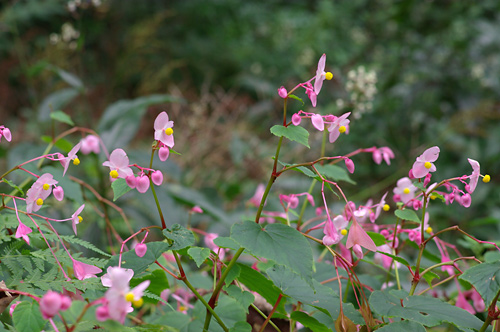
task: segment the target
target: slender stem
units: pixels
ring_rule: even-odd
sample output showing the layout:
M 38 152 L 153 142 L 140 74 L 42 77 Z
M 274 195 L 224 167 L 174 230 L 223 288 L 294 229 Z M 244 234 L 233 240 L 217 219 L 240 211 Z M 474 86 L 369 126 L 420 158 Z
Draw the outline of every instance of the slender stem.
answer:
M 396 279 L 398 290 L 401 290 L 401 285 L 398 270 L 397 262 L 394 259 L 393 261 L 394 270 L 396 278 Z M 396 255 L 395 249 L 393 247 L 392 254 L 395 255 Z
M 488 315 L 484 323 L 481 328 L 478 332 L 484 332 L 493 320 L 495 320 L 495 309 L 497 301 L 500 295 L 500 289 L 496 294 L 495 298 L 493 300 L 490 305 L 488 309 Z
M 282 298 L 282 294 L 280 293 L 276 302 L 266 320 L 263 324 L 259 332 L 263 332 L 265 327 L 276 310 Z
M 416 263 L 414 276 L 413 278 L 409 295 L 413 295 L 418 284 L 420 280 L 420 265 L 422 256 L 425 249 L 426 243 L 424 236 L 424 225 L 426 206 L 427 205 L 428 197 L 426 193 L 424 191 L 423 196 L 423 205 L 422 209 L 421 228 L 421 243 L 419 246 L 419 251 Z
M 439 282 L 438 282 L 431 286 L 433 287 L 428 287 L 427 289 L 420 291 L 416 296 L 421 295 L 437 286 L 438 286 L 447 282 L 451 280 L 452 280 L 460 274 L 454 274 L 444 279 Z
M 153 194 L 157 208 L 157 210 L 158 210 L 162 225 L 162 229 L 166 229 L 166 225 L 165 221 L 158 198 L 157 197 L 153 182 L 152 181 L 150 177 L 150 184 L 151 190 Z
M 267 315 L 264 313 L 256 306 L 255 306 L 252 302 L 251 307 L 264 318 L 267 319 Z M 270 320 L 269 319 L 269 323 L 276 331 L 281 332 L 281 330 Z

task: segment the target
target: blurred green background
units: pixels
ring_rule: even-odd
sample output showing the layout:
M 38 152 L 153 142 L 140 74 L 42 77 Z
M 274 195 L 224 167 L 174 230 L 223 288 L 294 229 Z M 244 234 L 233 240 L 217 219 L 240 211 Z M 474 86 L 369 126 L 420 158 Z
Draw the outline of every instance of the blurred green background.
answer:
M 15 141 L 10 145 L 2 144 L 0 154 L 10 158 L 2 166 L 26 159 L 44 148 L 39 136 L 62 132 L 70 127 L 50 122 L 50 106 L 69 113 L 78 126 L 102 128 L 101 115 L 114 102 L 162 94 L 173 96 L 177 102 L 156 104 L 123 129 L 128 138 L 115 137 L 114 147 L 126 148 L 133 162 L 146 162 L 153 137 L 152 124 L 157 114 L 165 110 L 175 122 L 175 148 L 182 156 L 172 156 L 163 167 L 168 183 L 163 199 L 176 223 L 187 215 L 173 203 L 200 204 L 209 211 L 210 219 L 200 221 L 222 220 L 220 231 L 245 214 L 244 205 L 259 183 L 267 181 L 277 140 L 268 129 L 282 120 L 282 103 L 276 89 L 282 85 L 289 89 L 313 76 L 320 56 L 327 53 L 327 70 L 334 72 L 334 80 L 325 83 L 318 99 L 318 107 L 314 110 L 302 91 L 296 93 L 306 102 L 291 101 L 290 111 L 313 111 L 325 114 L 353 111 L 350 134 L 327 146 L 327 155 L 346 154 L 360 147 L 389 146 L 397 155 L 390 166 L 374 164 L 370 155 L 355 156 L 356 171 L 352 177 L 358 185 L 342 184 L 348 197 L 360 204 L 372 197 L 377 201 L 387 190 L 391 193 L 397 179 L 406 175 L 416 157 L 430 146 L 439 145 L 441 151 L 433 181 L 472 173 L 467 158 L 479 160 L 483 174 L 491 174 L 492 182 L 486 185 L 481 183 L 472 197 L 472 207 L 436 205 L 432 218 L 442 226 L 456 224 L 484 239 L 497 240 L 500 217 L 498 179 L 500 155 L 500 3 L 496 0 L 470 1 L 371 1 L 285 0 L 237 1 L 233 0 L 113 1 L 11 0 L 0 3 L 0 112 L 2 123 L 11 129 Z M 309 149 L 287 142 L 280 157 L 284 162 L 299 162 L 318 158 L 321 135 L 306 123 L 311 133 Z M 274 194 L 307 191 L 309 181 L 295 173 L 279 178 Z M 352 85 L 354 76 L 362 70 L 376 74 L 376 92 L 363 100 L 363 89 Z M 154 211 L 140 202 L 128 206 L 132 219 L 157 218 Z M 357 119 L 354 115 L 364 108 L 372 108 Z M 280 210 L 275 197 L 269 204 Z M 109 188 L 98 189 L 109 196 Z M 87 167 L 87 175 L 96 171 Z

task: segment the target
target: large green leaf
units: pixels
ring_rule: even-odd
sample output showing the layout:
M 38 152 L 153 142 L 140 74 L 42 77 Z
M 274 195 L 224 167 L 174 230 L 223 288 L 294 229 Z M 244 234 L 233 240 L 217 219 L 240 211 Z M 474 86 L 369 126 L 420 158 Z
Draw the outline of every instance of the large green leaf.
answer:
M 378 332 L 399 332 L 403 331 L 408 332 L 426 332 L 426 330 L 424 326 L 418 323 L 411 321 L 405 320 L 407 321 L 400 321 L 394 322 L 384 326 L 382 328 L 375 330 Z
M 400 209 L 396 210 L 395 209 L 394 213 L 397 217 L 403 220 L 407 220 L 412 221 L 419 223 L 420 223 L 420 220 L 415 211 L 409 209 L 399 210 Z
M 347 182 L 352 184 L 356 184 L 356 182 L 351 179 L 347 171 L 343 168 L 337 165 L 328 164 L 324 165 L 317 164 L 315 166 L 318 171 L 318 172 L 336 182 L 341 181 Z
M 308 142 L 309 132 L 302 127 L 298 126 L 290 126 L 286 127 L 279 125 L 274 125 L 270 130 L 273 135 L 280 137 L 285 137 L 292 141 L 295 141 L 309 148 L 310 148 Z
M 263 228 L 258 224 L 251 221 L 246 221 L 241 224 L 234 224 L 231 230 L 231 237 L 243 247 L 255 256 L 262 257 L 275 261 L 276 263 L 286 265 L 299 274 L 310 284 L 312 279 L 313 263 L 312 249 L 309 243 L 300 232 L 293 228 L 282 224 L 270 224 Z
M 55 120 L 59 122 L 65 123 L 71 126 L 73 126 L 75 125 L 70 116 L 62 111 L 60 110 L 56 110 L 58 111 L 51 112 L 50 115 L 51 119 Z
M 228 296 L 221 294 L 220 298 L 219 298 L 217 307 L 215 307 L 215 311 L 227 327 L 230 328 L 234 326 L 239 322 L 246 321 L 246 311 L 236 300 Z M 189 326 L 189 332 L 194 332 L 203 331 L 203 326 L 206 313 L 206 309 L 200 301 L 197 301 L 191 315 L 194 319 Z M 223 332 L 223 330 L 213 317 L 209 329 L 210 332 Z M 209 295 L 205 298 L 208 302 Z M 246 331 L 244 330 L 238 329 L 237 331 Z
M 321 323 L 315 318 L 311 316 L 310 315 L 300 311 L 294 311 L 291 315 L 291 319 L 300 323 L 311 330 L 317 332 L 332 332 L 332 330 L 323 324 Z
M 370 305 L 375 312 L 382 316 L 390 318 L 398 317 L 416 322 L 429 327 L 437 326 L 443 323 L 450 323 L 454 325 L 462 331 L 469 331 L 481 328 L 483 322 L 476 317 L 465 310 L 442 301 L 436 298 L 424 296 L 409 296 L 407 292 L 392 290 L 390 291 L 374 291 L 371 295 L 369 301 Z
M 122 262 L 121 267 L 131 269 L 133 270 L 135 276 L 144 271 L 159 258 L 162 254 L 170 249 L 169 244 L 165 242 L 161 242 L 152 242 L 146 243 L 147 249 L 146 254 L 142 257 L 137 256 L 137 255 L 133 249 L 122 254 Z M 119 255 L 114 255 L 109 261 L 106 267 L 113 266 L 118 266 L 119 259 Z
M 174 224 L 171 229 L 164 229 L 162 232 L 165 237 L 173 242 L 169 249 L 170 250 L 178 250 L 183 249 L 194 244 L 195 240 L 193 232 L 178 224 Z
M 18 304 L 15 309 L 13 313 L 13 320 L 15 328 L 19 331 L 27 331 L 36 332 L 42 330 L 46 323 L 42 316 L 37 302 L 30 303 L 26 301 Z
M 225 290 L 229 296 L 230 296 L 236 300 L 243 308 L 245 308 L 247 315 L 248 313 L 248 308 L 255 300 L 255 298 L 253 294 L 247 291 L 244 291 L 235 285 L 229 285 Z
M 496 295 L 500 290 L 500 261 L 490 263 L 484 263 L 470 268 L 463 273 L 459 278 L 460 279 L 467 281 L 473 285 L 482 297 L 487 307 L 490 305 Z

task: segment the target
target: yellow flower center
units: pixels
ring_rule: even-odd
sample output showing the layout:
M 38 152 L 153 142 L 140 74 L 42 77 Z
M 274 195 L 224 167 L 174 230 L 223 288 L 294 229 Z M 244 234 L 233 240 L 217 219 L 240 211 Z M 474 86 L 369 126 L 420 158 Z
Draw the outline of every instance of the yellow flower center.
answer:
M 432 166 L 433 165 L 429 162 L 425 162 L 424 167 L 428 169 L 430 169 Z
M 40 206 L 43 204 L 43 199 L 39 198 L 36 200 L 36 204 Z
M 80 161 L 78 157 L 77 157 L 73 160 L 73 164 L 76 166 L 80 164 Z
M 111 170 L 113 171 L 109 171 L 111 172 L 109 173 L 111 177 L 115 179 L 118 178 L 119 175 L 117 171 L 115 170 Z
M 137 308 L 141 307 L 143 305 L 144 301 L 141 297 L 140 299 L 136 301 L 132 301 L 132 305 Z
M 403 191 L 403 193 L 408 194 L 410 193 L 410 188 L 404 188 Z
M 173 134 L 173 130 L 172 128 L 169 128 L 165 129 L 165 134 L 167 135 L 171 135 Z
M 333 78 L 333 74 L 330 72 L 326 72 L 325 75 L 325 79 L 330 80 Z
M 491 178 L 490 175 L 486 174 L 486 176 L 485 174 L 482 180 L 485 184 L 486 183 L 490 182 Z
M 426 233 L 431 234 L 433 230 L 432 229 L 431 227 L 427 227 L 427 229 L 425 231 Z
M 342 133 L 346 132 L 346 127 L 344 126 L 340 126 L 339 128 L 339 132 Z
M 133 302 L 134 300 L 134 294 L 131 292 L 127 293 L 125 296 L 125 300 L 129 302 Z
M 83 219 L 81 216 L 78 216 L 78 221 L 79 219 L 78 223 L 81 223 Z
M 180 305 L 178 309 L 181 313 L 182 312 L 187 311 L 188 308 L 186 306 L 182 305 Z
M 390 206 L 387 204 L 386 203 L 383 207 L 383 210 L 387 212 L 388 211 L 390 210 Z
M 342 229 L 340 232 L 343 236 L 347 235 L 348 231 L 346 229 Z
M 50 187 L 50 185 L 46 183 L 45 184 L 44 183 L 42 187 L 44 190 L 48 190 Z

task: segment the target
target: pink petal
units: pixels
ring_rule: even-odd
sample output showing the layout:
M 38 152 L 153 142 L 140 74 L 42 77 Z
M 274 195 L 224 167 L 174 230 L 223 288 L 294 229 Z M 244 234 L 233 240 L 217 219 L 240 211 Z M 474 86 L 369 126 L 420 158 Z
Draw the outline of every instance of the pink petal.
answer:
M 292 124 L 296 126 L 297 126 L 301 123 L 301 119 L 300 115 L 299 115 L 296 113 L 292 115 Z
M 156 118 L 154 124 L 154 129 L 155 131 L 160 130 L 164 130 L 165 128 L 165 127 L 169 121 L 169 118 L 167 113 L 165 112 L 161 112 Z
M 344 157 L 344 160 L 346 167 L 351 174 L 354 172 L 355 168 L 355 166 L 352 160 L 351 159 L 346 157 L 345 159 Z
M 110 161 L 109 161 L 111 165 L 105 165 L 106 162 L 102 164 L 105 166 L 108 166 L 116 168 L 121 168 L 128 167 L 129 163 L 129 159 L 127 155 L 123 149 L 116 149 L 114 150 L 113 150 L 110 156 Z
M 323 131 L 324 129 L 324 121 L 322 116 L 318 114 L 314 114 L 311 118 L 312 123 L 315 128 L 319 131 Z
M 425 161 L 432 162 L 436 161 L 438 159 L 440 150 L 439 147 L 435 146 L 426 150 L 420 157 L 424 159 Z
M 413 177 L 416 178 L 421 178 L 425 176 L 429 173 L 430 170 L 426 168 L 425 168 L 424 164 L 426 163 L 419 161 L 415 161 L 417 162 L 414 162 L 412 169 L 411 169 Z
M 373 241 L 357 222 L 356 220 L 353 220 L 353 223 L 349 231 L 348 238 L 347 237 L 346 248 L 350 248 L 357 244 L 371 251 L 377 251 L 377 247 Z
M 12 138 L 10 130 L 8 128 L 4 128 L 2 131 L 2 135 L 6 138 L 6 140 L 10 142 Z

